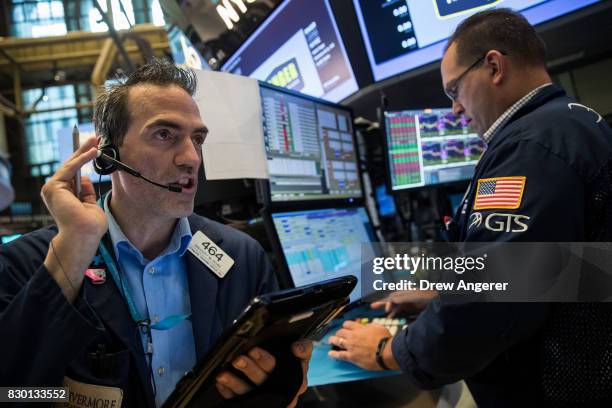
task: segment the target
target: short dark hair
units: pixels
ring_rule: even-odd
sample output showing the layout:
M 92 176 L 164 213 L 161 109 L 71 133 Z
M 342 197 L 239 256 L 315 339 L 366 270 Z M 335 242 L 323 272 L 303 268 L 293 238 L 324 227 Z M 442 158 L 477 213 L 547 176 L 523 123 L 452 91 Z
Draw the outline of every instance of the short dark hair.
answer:
M 191 96 L 195 93 L 197 82 L 195 74 L 191 69 L 178 67 L 169 61 L 161 59 L 154 59 L 129 74 L 115 78 L 117 82 L 103 88 L 97 97 L 95 103 L 93 117 L 96 134 L 104 139 L 103 143 L 120 146 L 129 127 L 130 115 L 127 105 L 128 101 L 129 89 L 135 86 L 148 84 L 162 86 L 177 86 L 183 89 Z
M 457 28 L 447 43 L 445 51 L 452 43 L 456 43 L 457 47 L 458 62 L 463 65 L 469 65 L 489 51 L 494 50 L 503 51 L 512 58 L 527 66 L 544 66 L 546 58 L 546 46 L 531 24 L 519 13 L 508 8 L 499 8 L 483 11 L 475 14 L 463 21 Z

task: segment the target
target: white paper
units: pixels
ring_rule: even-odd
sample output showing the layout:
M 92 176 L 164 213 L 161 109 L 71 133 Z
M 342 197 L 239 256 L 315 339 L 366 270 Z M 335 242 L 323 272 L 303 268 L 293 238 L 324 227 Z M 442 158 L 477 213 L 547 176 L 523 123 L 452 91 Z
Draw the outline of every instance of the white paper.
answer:
M 210 131 L 203 146 L 203 161 L 206 178 L 211 180 L 243 178 L 269 178 L 264 142 L 261 101 L 258 80 L 236 75 L 211 71 L 195 70 L 199 82 L 194 97 L 199 109 L 203 121 Z

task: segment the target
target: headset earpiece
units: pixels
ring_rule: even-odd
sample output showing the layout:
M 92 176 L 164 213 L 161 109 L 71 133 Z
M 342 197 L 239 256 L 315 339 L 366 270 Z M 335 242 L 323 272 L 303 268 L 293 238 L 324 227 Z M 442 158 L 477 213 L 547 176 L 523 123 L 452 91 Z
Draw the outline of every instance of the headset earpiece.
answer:
M 98 174 L 103 175 L 107 175 L 112 173 L 117 170 L 116 166 L 112 163 L 105 160 L 101 157 L 97 157 L 94 161 L 94 169 Z M 99 150 L 104 154 L 120 162 L 119 149 L 113 144 L 109 144 L 100 147 Z
M 142 179 L 148 183 L 177 193 L 181 193 L 183 187 L 177 183 L 161 184 L 147 178 L 139 173 L 138 171 L 123 163 L 120 160 L 118 147 L 112 144 L 106 144 L 98 148 L 98 156 L 94 160 L 94 170 L 101 175 L 108 175 L 119 169 L 135 177 Z

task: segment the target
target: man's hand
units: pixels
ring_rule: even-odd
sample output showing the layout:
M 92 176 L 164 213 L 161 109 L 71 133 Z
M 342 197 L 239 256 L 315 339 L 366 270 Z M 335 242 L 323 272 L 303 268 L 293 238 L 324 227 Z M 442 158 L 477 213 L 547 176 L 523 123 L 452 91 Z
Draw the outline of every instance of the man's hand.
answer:
M 76 197 L 75 192 L 74 179 L 78 171 L 82 166 L 97 156 L 96 139 L 92 137 L 83 144 L 57 171 L 43 187 L 41 194 L 43 200 L 58 227 L 58 233 L 53 239 L 45 260 L 44 264 L 69 300 L 73 301 L 82 284 L 84 273 L 95 253 L 101 239 L 109 226 L 103 209 L 97 205 L 93 184 L 87 177 L 82 177 L 82 186 L 80 199 Z
M 313 345 L 311 341 L 304 340 L 296 342 L 292 346 L 292 351 L 295 356 L 301 360 L 302 367 L 303 373 L 303 379 L 302 384 L 296 395 L 293 400 L 288 407 L 293 408 L 297 405 L 299 397 L 307 390 L 308 383 L 307 382 L 307 375 L 310 361 L 312 354 L 313 349 Z
M 437 296 L 437 291 L 433 290 L 415 290 L 413 291 L 399 291 L 391 293 L 387 298 L 381 301 L 374 302 L 370 305 L 374 309 L 384 308 L 389 317 L 392 318 L 398 316 L 407 316 L 420 313 L 428 304 L 433 298 Z
M 243 372 L 249 379 L 254 384 L 258 386 L 262 385 L 276 366 L 276 360 L 270 353 L 258 347 L 254 347 L 248 353 L 237 358 L 232 363 L 233 367 Z M 231 373 L 229 372 L 223 372 L 217 377 L 216 387 L 220 394 L 225 398 L 231 398 L 235 396 L 244 394 L 252 390 L 252 387 Z M 301 360 L 303 372 L 303 382 L 298 392 L 289 407 L 294 407 L 297 403 L 299 396 L 305 392 L 307 387 L 307 376 L 308 366 L 312 353 L 312 342 L 304 340 L 293 343 L 292 348 L 292 352 L 297 358 Z
M 365 369 L 374 371 L 382 369 L 376 361 L 375 355 L 380 340 L 385 337 L 391 337 L 390 333 L 384 326 L 376 324 L 369 324 L 365 325 L 352 321 L 348 320 L 343 323 L 343 327 L 330 337 L 328 342 L 342 349 L 338 351 L 334 350 L 329 351 L 328 355 L 333 358 L 351 362 L 360 367 Z M 386 365 L 392 369 L 398 369 L 399 367 L 392 355 L 390 347 L 391 341 L 388 341 L 383 354 L 383 358 Z

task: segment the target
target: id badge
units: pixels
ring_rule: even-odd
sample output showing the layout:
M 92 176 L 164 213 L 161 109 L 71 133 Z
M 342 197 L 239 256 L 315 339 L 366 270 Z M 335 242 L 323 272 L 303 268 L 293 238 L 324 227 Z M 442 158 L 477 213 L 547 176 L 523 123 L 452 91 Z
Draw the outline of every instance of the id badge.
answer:
M 201 231 L 197 231 L 193 236 L 188 249 L 197 259 L 205 265 L 216 275 L 220 278 L 223 278 L 228 272 L 235 262 L 232 258 Z

